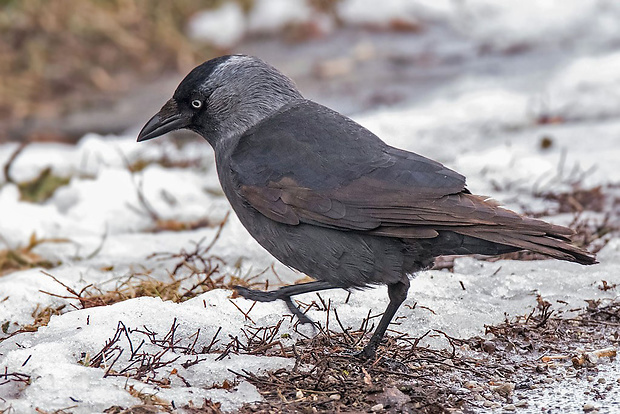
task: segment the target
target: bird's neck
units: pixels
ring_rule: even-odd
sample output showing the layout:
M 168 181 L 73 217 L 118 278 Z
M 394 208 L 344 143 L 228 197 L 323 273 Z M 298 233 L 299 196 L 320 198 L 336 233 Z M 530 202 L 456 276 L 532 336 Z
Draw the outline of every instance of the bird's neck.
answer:
M 227 116 L 220 118 L 213 139 L 217 142 L 235 140 L 252 128 L 264 120 L 268 119 L 286 107 L 297 104 L 306 100 L 298 93 L 292 94 L 275 94 L 269 97 L 265 97 L 264 94 L 253 97 L 250 95 L 245 95 L 243 101 L 237 102 Z M 211 142 L 212 139 L 206 138 L 212 145 L 216 142 Z

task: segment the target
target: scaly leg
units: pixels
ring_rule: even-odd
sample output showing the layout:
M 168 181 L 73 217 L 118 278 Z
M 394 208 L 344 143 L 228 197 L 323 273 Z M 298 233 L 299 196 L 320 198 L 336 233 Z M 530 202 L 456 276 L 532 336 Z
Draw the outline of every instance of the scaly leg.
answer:
M 376 329 L 368 343 L 361 352 L 355 355 L 361 358 L 366 359 L 374 358 L 376 350 L 382 339 L 391 321 L 401 304 L 406 299 L 409 286 L 409 279 L 405 279 L 397 283 L 388 285 L 388 293 L 390 301 Z

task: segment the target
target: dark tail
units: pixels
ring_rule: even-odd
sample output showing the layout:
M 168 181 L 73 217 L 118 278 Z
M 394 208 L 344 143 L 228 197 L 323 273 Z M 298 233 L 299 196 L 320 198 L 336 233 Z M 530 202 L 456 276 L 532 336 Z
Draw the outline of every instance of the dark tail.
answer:
M 574 235 L 574 231 L 566 227 L 552 224 L 536 219 L 525 217 L 506 209 L 499 207 L 492 202 L 478 196 L 467 195 L 480 208 L 491 208 L 496 216 L 496 225 L 478 224 L 459 226 L 446 226 L 436 230 L 447 230 L 466 237 L 460 242 L 469 250 L 477 250 L 473 253 L 484 254 L 502 254 L 510 251 L 527 250 L 561 260 L 575 262 L 586 265 L 598 263 L 594 254 L 571 243 L 570 237 Z
M 527 250 L 562 260 L 580 263 L 580 264 L 589 265 L 597 263 L 595 255 L 570 243 L 570 240 L 565 238 L 561 235 L 552 233 L 538 234 L 532 234 L 522 233 L 508 229 L 502 232 L 477 229 L 459 229 L 459 233 L 468 236 L 488 241 L 515 248 L 518 250 Z

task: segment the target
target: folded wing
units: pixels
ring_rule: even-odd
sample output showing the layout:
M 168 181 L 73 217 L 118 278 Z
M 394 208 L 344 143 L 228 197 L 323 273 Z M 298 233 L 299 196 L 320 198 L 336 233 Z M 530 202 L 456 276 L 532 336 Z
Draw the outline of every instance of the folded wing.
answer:
M 448 231 L 512 247 L 534 251 L 560 259 L 594 264 L 593 255 L 569 243 L 572 231 L 568 228 L 525 217 L 500 207 L 492 200 L 471 194 L 465 187 L 464 177 L 436 162 L 415 154 L 388 146 L 371 133 L 349 119 L 316 104 L 308 102 L 314 108 L 293 107 L 258 126 L 243 137 L 233 155 L 232 167 L 237 181 L 237 191 L 251 206 L 270 219 L 290 225 L 303 223 L 349 231 L 366 232 L 373 235 L 406 239 L 430 239 Z M 319 136 L 330 136 L 332 145 L 326 148 Z M 280 157 L 276 160 L 270 158 L 275 147 Z M 331 136 L 338 130 L 338 136 Z

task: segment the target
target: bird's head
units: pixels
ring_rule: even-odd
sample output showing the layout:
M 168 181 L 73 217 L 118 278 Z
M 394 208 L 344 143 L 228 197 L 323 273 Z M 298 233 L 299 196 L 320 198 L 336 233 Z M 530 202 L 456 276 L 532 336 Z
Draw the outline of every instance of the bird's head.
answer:
M 179 129 L 189 129 L 201 135 L 214 146 L 220 140 L 240 135 L 263 119 L 287 104 L 303 98 L 290 79 L 268 64 L 255 57 L 240 55 L 218 57 L 206 62 L 193 69 L 178 86 L 172 98 L 147 123 L 138 135 L 138 141 L 145 141 Z

